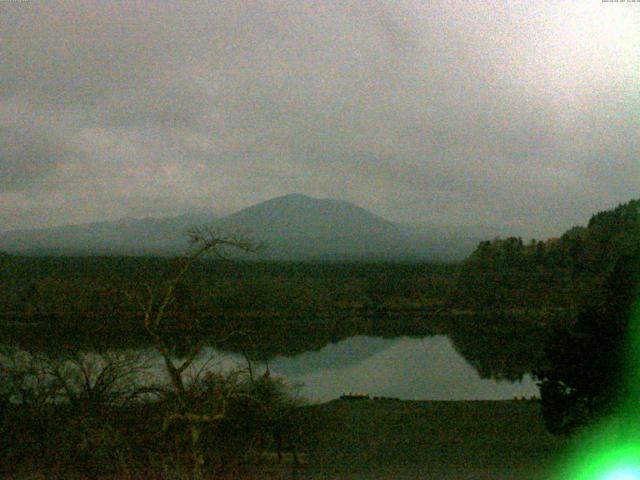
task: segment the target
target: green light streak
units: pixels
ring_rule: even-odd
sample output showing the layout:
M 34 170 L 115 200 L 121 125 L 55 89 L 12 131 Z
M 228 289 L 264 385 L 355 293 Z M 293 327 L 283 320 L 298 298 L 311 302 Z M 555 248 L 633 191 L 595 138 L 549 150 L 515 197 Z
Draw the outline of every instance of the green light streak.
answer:
M 579 435 L 553 478 L 565 480 L 640 480 L 640 294 L 640 285 L 636 284 L 635 295 L 636 300 L 632 306 L 626 344 L 626 382 L 625 397 L 620 401 L 615 414 Z
M 561 469 L 556 478 L 575 480 L 640 480 L 640 442 L 622 443 L 618 435 L 609 433 L 603 436 L 601 430 L 604 426 L 600 425 L 600 432 L 592 432 L 593 437 L 590 442 L 583 440 L 565 467 Z
M 635 480 L 640 479 L 640 469 L 633 467 L 621 467 L 623 468 L 616 469 L 610 472 L 603 477 L 603 480 Z

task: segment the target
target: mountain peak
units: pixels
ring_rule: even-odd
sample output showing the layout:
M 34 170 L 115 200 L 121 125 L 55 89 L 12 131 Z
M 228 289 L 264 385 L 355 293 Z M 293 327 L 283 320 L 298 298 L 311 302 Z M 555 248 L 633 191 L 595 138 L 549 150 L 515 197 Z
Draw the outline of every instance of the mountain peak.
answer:
M 6 232 L 0 236 L 0 249 L 12 252 L 83 254 L 179 254 L 187 247 L 184 232 L 188 227 L 205 224 L 224 232 L 245 231 L 259 241 L 264 241 L 268 246 L 264 254 L 272 258 L 289 259 L 325 259 L 409 258 L 416 256 L 436 256 L 429 251 L 438 243 L 415 235 L 411 230 L 391 222 L 348 201 L 325 198 L 317 198 L 301 193 L 290 193 L 243 209 L 230 215 L 216 219 L 211 214 L 181 216 L 169 218 L 123 218 L 117 221 L 26 231 Z
M 294 192 L 270 199 L 243 209 L 231 215 L 235 215 L 241 212 L 250 210 L 266 208 L 305 209 L 319 209 L 323 210 L 340 208 L 344 209 L 359 210 L 361 213 L 376 217 L 383 221 L 383 219 L 348 201 L 330 198 L 320 198 L 300 193 Z
M 297 203 L 306 202 L 316 202 L 322 200 L 305 194 L 295 192 L 272 198 L 256 205 L 265 204 L 274 204 L 292 202 L 299 202 Z
M 297 192 L 293 192 L 293 193 L 286 194 L 279 197 L 276 197 L 272 200 L 281 199 L 286 199 L 284 198 L 294 199 L 298 198 L 303 199 L 317 199 L 308 195 Z

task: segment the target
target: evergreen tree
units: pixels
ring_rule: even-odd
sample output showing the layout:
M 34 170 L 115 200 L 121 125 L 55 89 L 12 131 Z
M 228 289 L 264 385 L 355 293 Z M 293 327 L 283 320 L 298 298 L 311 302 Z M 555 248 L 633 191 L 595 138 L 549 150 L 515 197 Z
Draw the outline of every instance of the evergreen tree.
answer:
M 638 282 L 640 274 L 640 249 L 634 254 L 621 256 L 607 280 L 604 301 L 584 305 L 573 325 L 554 334 L 546 350 L 548 367 L 535 373 L 539 381 L 544 419 L 549 430 L 554 433 L 569 433 L 579 426 L 590 423 L 604 415 L 611 413 L 620 400 L 625 398 L 628 387 L 626 379 L 629 368 L 640 368 L 640 366 L 626 365 L 627 355 L 626 349 L 630 324 L 630 316 L 634 302 L 638 301 Z

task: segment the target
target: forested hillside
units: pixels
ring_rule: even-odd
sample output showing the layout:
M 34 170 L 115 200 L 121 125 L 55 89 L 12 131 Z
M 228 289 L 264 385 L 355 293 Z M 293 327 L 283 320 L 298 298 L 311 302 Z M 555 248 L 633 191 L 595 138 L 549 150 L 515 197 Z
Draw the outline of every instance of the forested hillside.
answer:
M 567 231 L 559 238 L 551 238 L 545 241 L 532 240 L 526 244 L 521 238 L 496 239 L 482 242 L 461 267 L 454 300 L 456 304 L 477 308 L 535 307 L 552 308 L 576 307 L 588 293 L 591 301 L 597 301 L 602 292 L 602 285 L 618 259 L 623 255 L 631 253 L 640 242 L 640 200 L 633 200 L 612 210 L 600 212 L 592 216 L 586 227 L 578 226 Z

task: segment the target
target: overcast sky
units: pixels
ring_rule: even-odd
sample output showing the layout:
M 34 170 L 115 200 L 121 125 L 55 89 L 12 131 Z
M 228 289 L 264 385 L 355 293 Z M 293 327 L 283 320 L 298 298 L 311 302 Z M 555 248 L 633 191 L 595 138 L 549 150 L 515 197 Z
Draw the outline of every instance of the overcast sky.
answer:
M 592 213 L 640 196 L 640 3 L 607 3 L 600 0 L 450 1 L 417 0 L 359 1 L 64 2 L 28 1 L 0 2 L 0 230 L 134 216 L 168 216 L 207 208 L 226 213 L 291 191 L 348 200 L 392 220 L 430 223 L 507 225 L 528 234 L 553 235 L 577 223 L 585 223 Z

